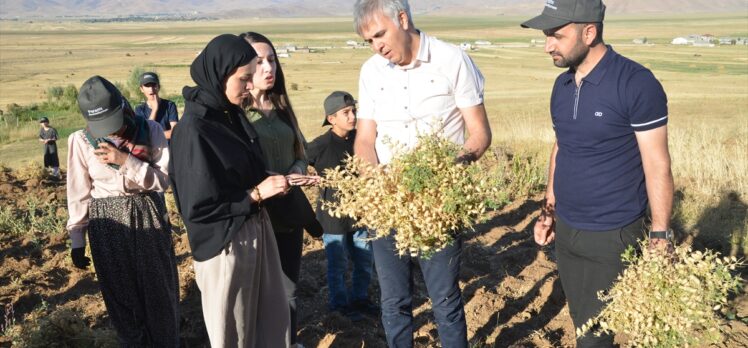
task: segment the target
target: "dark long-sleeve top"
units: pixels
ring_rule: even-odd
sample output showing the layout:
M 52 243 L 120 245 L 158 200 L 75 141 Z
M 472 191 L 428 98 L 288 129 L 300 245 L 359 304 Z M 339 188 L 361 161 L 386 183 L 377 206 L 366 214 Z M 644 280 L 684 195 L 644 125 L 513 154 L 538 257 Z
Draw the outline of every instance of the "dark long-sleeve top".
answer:
M 339 165 L 343 165 L 343 160 L 349 155 L 353 155 L 353 148 L 356 132 L 355 130 L 351 131 L 346 138 L 342 138 L 330 130 L 313 140 L 307 147 L 307 158 L 309 162 L 315 169 L 319 175 L 323 175 L 324 170 L 335 167 Z M 344 234 L 354 230 L 353 225 L 354 221 L 348 217 L 340 218 L 332 217 L 326 210 L 320 208 L 323 199 L 327 201 L 335 201 L 334 195 L 336 191 L 331 188 L 321 188 L 319 194 L 316 207 L 316 216 L 323 228 L 325 234 Z
M 58 134 L 55 128 L 49 126 L 46 130 L 41 126 L 39 133 L 39 138 L 43 140 L 52 140 L 45 144 L 44 143 L 45 153 L 53 154 L 57 154 L 57 149 L 56 142 L 58 139 Z
M 249 109 L 247 113 L 247 117 L 257 131 L 259 138 L 265 157 L 265 162 L 267 170 L 284 175 L 294 172 L 302 174 L 306 174 L 307 163 L 306 159 L 297 155 L 294 149 L 295 138 L 294 129 L 282 120 L 280 115 L 281 111 L 274 109 L 266 116 L 256 109 Z
M 169 165 L 169 173 L 178 208 L 186 227 L 193 256 L 196 261 L 208 260 L 218 254 L 232 238 L 249 216 L 258 212 L 257 204 L 250 204 L 249 191 L 267 177 L 263 161 L 263 154 L 255 131 L 239 108 L 231 108 L 224 110 L 216 110 L 188 99 L 180 126 L 175 128 L 171 140 L 170 147 L 172 155 Z

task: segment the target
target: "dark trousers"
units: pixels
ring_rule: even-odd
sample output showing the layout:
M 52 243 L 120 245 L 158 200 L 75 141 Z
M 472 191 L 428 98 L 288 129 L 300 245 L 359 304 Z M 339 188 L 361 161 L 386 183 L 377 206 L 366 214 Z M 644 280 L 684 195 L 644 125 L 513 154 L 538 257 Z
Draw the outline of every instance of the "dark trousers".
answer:
M 45 148 L 45 151 L 43 159 L 44 161 L 44 166 L 45 168 L 50 167 L 54 168 L 59 167 L 59 161 L 58 154 L 55 149 L 54 151 L 48 150 L 50 149 Z
M 568 302 L 571 317 L 576 328 L 580 327 L 600 312 L 605 304 L 597 296 L 597 291 L 610 289 L 615 279 L 624 269 L 621 256 L 628 246 L 632 245 L 637 248 L 639 239 L 643 238 L 644 232 L 643 219 L 639 219 L 625 227 L 607 231 L 589 231 L 576 229 L 568 225 L 561 219 L 556 219 L 556 253 L 558 270 L 563 289 Z M 607 335 L 596 337 L 591 332 L 577 339 L 577 347 L 613 347 L 613 336 Z
M 179 287 L 175 255 L 168 220 L 164 220 L 165 208 L 156 192 L 146 194 L 98 199 L 92 199 L 89 209 L 88 233 L 91 252 L 98 280 L 107 311 L 119 337 L 121 347 L 179 347 L 179 317 L 178 313 Z
M 301 259 L 303 243 L 303 228 L 294 228 L 288 232 L 280 233 L 275 233 L 275 238 L 277 243 L 281 265 L 284 274 L 283 281 L 290 309 L 291 327 L 291 344 L 296 343 L 297 333 L 297 285 L 300 274 Z
M 374 258 L 381 291 L 382 322 L 386 335 L 388 346 L 394 348 L 408 348 L 413 346 L 412 304 L 413 282 L 412 274 L 413 262 L 419 262 L 429 296 L 432 302 L 432 308 L 438 327 L 439 337 L 444 348 L 456 348 L 467 347 L 467 328 L 461 293 L 458 282 L 462 241 L 458 236 L 452 244 L 434 255 L 430 259 L 412 258 L 407 255 L 399 257 L 395 247 L 395 241 L 392 235 L 374 240 L 373 245 Z

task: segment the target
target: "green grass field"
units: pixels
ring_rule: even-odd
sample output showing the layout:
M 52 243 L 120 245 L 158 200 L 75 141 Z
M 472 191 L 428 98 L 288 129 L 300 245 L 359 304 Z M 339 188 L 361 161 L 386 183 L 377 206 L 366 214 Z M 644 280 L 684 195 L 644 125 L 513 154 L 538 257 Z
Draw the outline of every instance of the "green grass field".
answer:
M 8 121 L 6 104 L 14 103 L 25 105 L 44 101 L 49 86 L 79 85 L 88 77 L 97 74 L 124 84 L 133 68 L 153 69 L 161 75 L 163 95 L 177 95 L 184 85 L 190 85 L 189 64 L 212 36 L 225 32 L 234 33 L 250 30 L 265 33 L 279 46 L 290 44 L 318 48 L 316 53 L 298 53 L 281 60 L 289 86 L 292 101 L 306 137 L 310 140 L 321 133 L 322 99 L 333 90 L 342 89 L 356 94 L 359 66 L 372 54 L 370 50 L 345 48 L 346 40 L 358 40 L 349 18 L 319 19 L 251 19 L 174 23 L 124 23 L 30 22 L 0 21 L 0 109 L 6 112 L 0 129 L 0 161 L 15 168 L 29 161 L 41 161 L 41 149 L 35 139 L 38 126 L 35 121 L 21 120 L 18 127 Z M 738 14 L 715 15 L 641 16 L 612 17 L 606 20 L 603 37 L 619 52 L 651 68 L 668 92 L 670 112 L 670 142 L 674 173 L 679 191 L 675 220 L 681 230 L 713 240 L 738 244 L 743 252 L 748 244 L 742 236 L 748 233 L 747 205 L 748 189 L 748 46 L 689 47 L 669 45 L 673 37 L 694 34 L 741 37 L 748 36 L 748 17 Z M 532 154 L 546 159 L 554 136 L 550 127 L 548 105 L 552 82 L 562 70 L 553 67 L 541 45 L 530 45 L 530 39 L 543 39 L 541 32 L 518 27 L 523 18 L 499 17 L 465 18 L 415 17 L 416 27 L 449 42 L 488 40 L 496 45 L 470 52 L 486 79 L 485 102 L 494 135 L 493 144 Z M 82 126 L 82 118 L 76 113 L 60 112 L 47 115 L 64 135 Z M 648 38 L 649 45 L 633 45 L 632 39 Z M 66 150 L 61 146 L 63 161 Z

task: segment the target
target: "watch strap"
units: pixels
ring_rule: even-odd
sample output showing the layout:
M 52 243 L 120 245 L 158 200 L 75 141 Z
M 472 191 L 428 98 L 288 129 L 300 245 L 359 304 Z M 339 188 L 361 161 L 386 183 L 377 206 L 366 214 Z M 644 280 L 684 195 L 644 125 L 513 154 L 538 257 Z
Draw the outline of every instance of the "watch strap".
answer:
M 667 231 L 663 230 L 664 231 L 650 231 L 649 234 L 649 238 L 651 239 L 655 239 L 655 238 L 659 239 L 663 239 L 672 240 L 673 235 L 671 231 Z

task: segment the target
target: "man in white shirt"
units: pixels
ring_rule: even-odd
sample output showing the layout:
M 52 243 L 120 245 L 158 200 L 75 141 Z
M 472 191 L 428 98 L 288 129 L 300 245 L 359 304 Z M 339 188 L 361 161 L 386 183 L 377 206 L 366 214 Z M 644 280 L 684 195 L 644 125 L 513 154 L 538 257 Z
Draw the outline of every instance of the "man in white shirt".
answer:
M 356 140 L 354 146 L 354 154 L 374 164 L 388 164 L 391 159 L 390 149 L 383 140 L 389 138 L 407 147 L 415 145 L 417 135 L 436 131 L 464 148 L 457 160 L 465 163 L 478 159 L 490 145 L 491 133 L 483 103 L 483 77 L 470 58 L 456 46 L 442 42 L 421 32 L 414 27 L 407 0 L 357 0 L 354 9 L 354 25 L 358 33 L 377 53 L 362 65 L 359 82 L 359 108 Z M 373 241 L 375 262 L 381 290 L 382 320 L 389 347 L 412 347 L 412 271 L 413 261 L 420 264 L 438 326 L 439 335 L 443 347 L 467 347 L 467 330 L 459 282 L 459 267 L 462 242 L 458 235 L 453 244 L 427 259 L 398 256 L 392 235 Z

